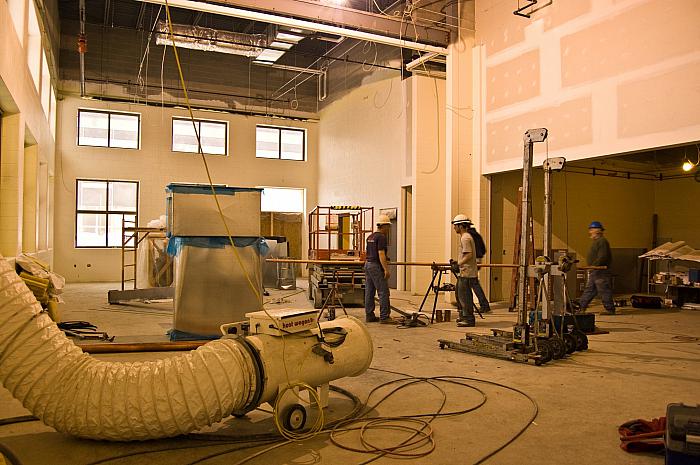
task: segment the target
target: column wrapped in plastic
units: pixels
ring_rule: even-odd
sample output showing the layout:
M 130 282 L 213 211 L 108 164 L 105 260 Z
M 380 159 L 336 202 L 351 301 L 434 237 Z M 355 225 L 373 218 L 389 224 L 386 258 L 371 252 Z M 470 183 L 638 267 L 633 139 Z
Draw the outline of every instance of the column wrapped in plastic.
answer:
M 84 353 L 58 329 L 8 263 L 0 255 L 0 381 L 24 406 L 45 423 L 61 432 L 84 438 L 115 440 L 143 440 L 180 435 L 216 422 L 236 411 L 242 410 L 252 401 L 256 387 L 255 363 L 245 345 L 234 339 L 224 339 L 211 342 L 191 352 L 160 360 L 134 363 L 99 361 Z

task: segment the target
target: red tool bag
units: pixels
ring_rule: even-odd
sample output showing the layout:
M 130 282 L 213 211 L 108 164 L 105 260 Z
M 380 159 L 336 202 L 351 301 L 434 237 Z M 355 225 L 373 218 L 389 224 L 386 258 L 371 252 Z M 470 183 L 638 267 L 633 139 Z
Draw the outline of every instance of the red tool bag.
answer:
M 627 452 L 662 452 L 664 449 L 664 436 L 666 428 L 666 417 L 660 417 L 650 421 L 641 419 L 631 420 L 621 425 L 618 429 L 621 442 L 620 447 Z

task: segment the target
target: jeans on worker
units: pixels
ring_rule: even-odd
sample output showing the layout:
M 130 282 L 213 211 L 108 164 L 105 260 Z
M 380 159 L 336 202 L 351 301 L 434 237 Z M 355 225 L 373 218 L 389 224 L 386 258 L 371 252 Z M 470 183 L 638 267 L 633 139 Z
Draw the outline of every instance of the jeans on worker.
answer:
M 457 282 L 457 298 L 460 315 L 460 319 L 470 322 L 475 322 L 474 311 L 474 306 L 472 292 L 471 292 L 473 280 L 477 280 L 477 278 L 458 277 Z
M 364 267 L 365 275 L 365 307 L 366 317 L 370 317 L 374 315 L 375 305 L 374 296 L 377 291 L 380 303 L 380 319 L 387 319 L 390 315 L 390 309 L 389 290 L 388 283 L 384 276 L 384 271 L 382 265 L 376 262 L 366 262 Z
M 580 307 L 583 309 L 587 308 L 593 298 L 597 295 L 601 297 L 604 308 L 608 311 L 614 311 L 614 306 L 612 294 L 611 280 L 611 276 L 608 270 L 589 270 L 586 286 L 579 300 Z
M 479 303 L 479 308 L 481 312 L 490 312 L 490 305 L 488 300 L 483 289 L 480 284 L 478 278 L 468 278 L 471 289 L 476 296 Z

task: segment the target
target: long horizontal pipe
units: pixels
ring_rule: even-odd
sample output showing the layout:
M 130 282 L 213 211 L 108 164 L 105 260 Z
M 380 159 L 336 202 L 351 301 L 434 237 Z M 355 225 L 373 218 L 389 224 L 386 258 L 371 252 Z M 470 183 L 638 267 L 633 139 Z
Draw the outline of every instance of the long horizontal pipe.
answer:
M 208 340 L 200 341 L 184 341 L 168 342 L 146 343 L 100 343 L 78 344 L 78 346 L 86 353 L 96 354 L 101 353 L 122 353 L 147 352 L 189 351 L 206 344 Z
M 305 260 L 281 258 L 266 259 L 267 262 L 276 263 L 326 264 L 333 265 L 364 265 L 365 261 L 335 260 Z M 424 262 L 389 262 L 389 266 L 450 266 L 450 263 Z M 505 268 L 516 268 L 519 266 L 515 264 L 477 264 L 478 267 Z
M 364 265 L 365 261 L 353 260 L 308 260 L 284 258 L 268 258 L 265 262 L 276 263 L 288 263 L 334 265 Z M 389 266 L 450 266 L 450 263 L 426 262 L 389 262 Z M 505 264 L 497 263 L 485 264 L 479 263 L 476 265 L 480 268 L 517 268 L 519 264 Z M 587 270 L 604 270 L 608 268 L 605 266 L 580 266 L 576 269 Z
M 318 23 L 249 10 L 226 6 L 189 0 L 168 0 L 167 4 L 174 7 L 238 18 L 268 23 L 343 36 L 349 38 L 427 52 L 432 52 L 444 55 L 448 54 L 447 48 L 394 38 L 366 32 Z M 162 5 L 166 4 L 166 0 L 139 0 L 144 2 Z

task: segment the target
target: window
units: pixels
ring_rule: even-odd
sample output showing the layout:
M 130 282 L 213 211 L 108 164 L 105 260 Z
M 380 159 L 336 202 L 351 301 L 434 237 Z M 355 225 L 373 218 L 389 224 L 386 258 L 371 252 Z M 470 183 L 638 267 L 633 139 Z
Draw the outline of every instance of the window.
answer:
M 227 155 L 228 122 L 223 121 L 195 120 L 193 126 L 192 120 L 183 118 L 173 118 L 172 127 L 172 151 L 177 152 L 199 153 L 197 139 L 195 132 L 195 126 L 200 138 L 203 154 Z
M 140 114 L 92 110 L 80 110 L 78 112 L 78 145 L 85 146 L 138 149 L 140 140 Z
M 296 128 L 284 128 L 258 125 L 256 128 L 256 157 L 260 158 L 264 158 L 305 161 L 305 130 Z
M 135 226 L 138 215 L 138 182 L 131 181 L 77 180 L 76 199 L 76 247 L 120 247 L 122 243 L 122 219 Z
M 263 187 L 261 198 L 261 211 L 266 212 L 304 213 L 305 204 L 305 189 L 301 188 L 291 188 Z

